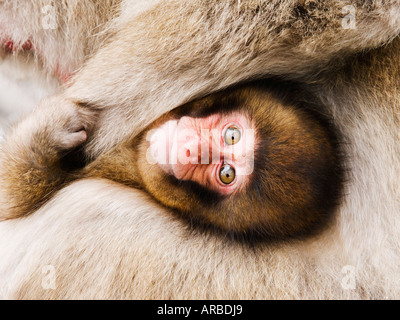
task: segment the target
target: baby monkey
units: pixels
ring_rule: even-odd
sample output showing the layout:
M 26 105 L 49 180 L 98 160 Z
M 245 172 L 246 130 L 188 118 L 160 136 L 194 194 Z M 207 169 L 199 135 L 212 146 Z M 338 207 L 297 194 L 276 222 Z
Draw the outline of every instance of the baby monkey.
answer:
M 72 104 L 68 107 L 54 108 L 52 101 L 45 101 L 27 118 L 18 125 L 4 140 L 1 153 L 0 218 L 7 219 L 20 217 L 31 213 L 51 198 L 54 193 L 72 181 L 85 178 L 103 178 L 147 191 L 160 203 L 195 226 L 246 239 L 278 239 L 303 236 L 317 230 L 327 222 L 340 197 L 342 182 L 342 172 L 340 152 L 335 129 L 324 119 L 309 108 L 303 102 L 287 89 L 270 89 L 261 81 L 215 93 L 182 106 L 158 119 L 139 135 L 123 143 L 111 151 L 78 168 L 69 166 L 66 160 L 77 154 L 90 135 L 95 117 L 88 107 Z

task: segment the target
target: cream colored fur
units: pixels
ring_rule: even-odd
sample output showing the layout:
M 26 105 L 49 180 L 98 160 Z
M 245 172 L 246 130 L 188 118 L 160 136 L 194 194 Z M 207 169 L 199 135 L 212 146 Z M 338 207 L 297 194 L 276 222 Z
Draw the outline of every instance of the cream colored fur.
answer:
M 60 191 L 52 201 L 29 217 L 0 222 L 0 294 L 4 298 L 169 298 L 312 299 L 367 298 L 371 299 L 400 298 L 400 182 L 399 51 L 398 39 L 390 43 L 399 33 L 400 5 L 396 2 L 375 1 L 372 5 L 357 1 L 357 29 L 343 29 L 337 14 L 347 2 L 333 1 L 241 1 L 241 6 L 235 1 L 164 1 L 160 4 L 146 2 L 139 13 L 130 13 L 130 1 L 123 1 L 123 14 L 113 22 L 107 43 L 87 61 L 65 93 L 64 97 L 102 110 L 97 133 L 92 139 L 88 154 L 94 157 L 126 138 L 139 132 L 148 122 L 185 101 L 245 79 L 275 75 L 300 81 L 323 100 L 327 108 L 322 111 L 331 115 L 344 137 L 348 173 L 345 193 L 334 223 L 322 235 L 303 241 L 264 245 L 253 249 L 213 236 L 188 231 L 187 226 L 140 191 L 102 180 L 81 180 Z M 67 49 L 66 58 L 79 60 L 78 65 L 94 47 L 72 54 Z M 299 4 L 309 9 L 309 13 L 295 17 L 293 8 Z M 63 56 L 64 50 L 46 53 L 44 60 Z M 69 44 L 86 49 L 77 38 Z M 2 1 L 0 6 L 10 6 L 11 1 Z M 355 54 L 370 50 L 365 56 Z

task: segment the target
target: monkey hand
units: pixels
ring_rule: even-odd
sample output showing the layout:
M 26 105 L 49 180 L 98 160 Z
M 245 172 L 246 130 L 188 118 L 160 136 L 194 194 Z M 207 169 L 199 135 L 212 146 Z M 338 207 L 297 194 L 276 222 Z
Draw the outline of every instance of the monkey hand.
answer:
M 21 128 L 21 131 L 31 130 L 30 135 L 35 138 L 31 140 L 31 147 L 38 147 L 42 150 L 47 150 L 46 155 L 59 157 L 85 143 L 88 137 L 88 133 L 92 130 L 96 116 L 95 111 L 77 105 L 59 96 L 45 99 L 37 106 L 25 125 L 25 128 Z
M 5 137 L 0 150 L 0 219 L 9 219 L 25 215 L 36 209 L 49 198 L 66 183 L 72 180 L 74 166 L 66 162 L 75 162 L 75 158 L 69 158 L 73 151 L 84 144 L 93 125 L 93 121 L 96 117 L 95 113 L 59 97 L 52 97 L 42 101 L 29 116 L 22 121 Z

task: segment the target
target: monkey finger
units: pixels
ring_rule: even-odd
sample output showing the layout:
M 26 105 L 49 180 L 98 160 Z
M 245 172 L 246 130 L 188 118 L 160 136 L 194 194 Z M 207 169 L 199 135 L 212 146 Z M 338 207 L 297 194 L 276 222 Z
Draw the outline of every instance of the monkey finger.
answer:
M 69 133 L 62 139 L 61 144 L 64 150 L 65 149 L 72 149 L 81 145 L 86 142 L 87 138 L 87 132 L 84 130 L 80 130 L 80 131 Z

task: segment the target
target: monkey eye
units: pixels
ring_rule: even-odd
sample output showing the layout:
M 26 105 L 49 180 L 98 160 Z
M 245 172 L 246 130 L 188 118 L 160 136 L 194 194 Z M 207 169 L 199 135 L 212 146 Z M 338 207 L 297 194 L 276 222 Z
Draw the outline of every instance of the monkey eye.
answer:
M 229 184 L 233 182 L 235 178 L 235 169 L 228 164 L 223 164 L 219 172 L 219 177 L 222 183 L 225 184 Z
M 233 145 L 239 142 L 241 137 L 241 132 L 237 127 L 233 126 L 230 127 L 229 126 L 225 132 L 224 138 L 225 142 L 229 145 Z

